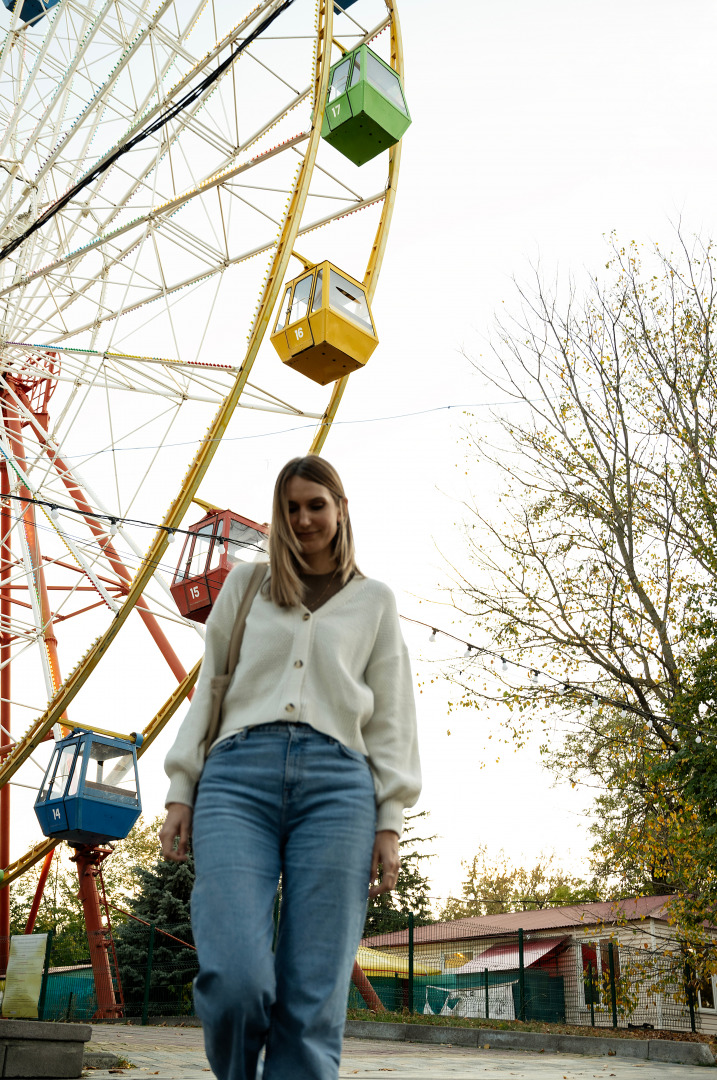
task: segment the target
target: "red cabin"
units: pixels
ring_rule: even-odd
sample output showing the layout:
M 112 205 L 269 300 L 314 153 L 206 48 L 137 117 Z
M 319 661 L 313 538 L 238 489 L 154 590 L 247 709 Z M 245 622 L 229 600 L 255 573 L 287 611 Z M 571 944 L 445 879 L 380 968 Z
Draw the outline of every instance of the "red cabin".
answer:
M 239 562 L 253 562 L 266 556 L 266 540 L 269 525 L 257 523 L 228 510 L 209 513 L 189 529 L 171 587 L 171 593 L 182 615 L 194 621 L 204 623 L 229 572 Z

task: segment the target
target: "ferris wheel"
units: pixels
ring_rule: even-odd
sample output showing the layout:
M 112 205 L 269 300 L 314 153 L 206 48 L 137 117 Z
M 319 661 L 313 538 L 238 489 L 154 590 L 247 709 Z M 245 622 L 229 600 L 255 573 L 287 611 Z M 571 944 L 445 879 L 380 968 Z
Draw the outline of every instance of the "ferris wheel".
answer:
M 170 546 L 218 493 L 217 460 L 234 483 L 252 470 L 251 442 L 235 442 L 227 456 L 225 435 L 256 440 L 293 424 L 295 453 L 321 452 L 351 373 L 363 366 L 378 342 L 370 308 L 384 254 L 396 192 L 402 133 L 410 122 L 402 87 L 402 47 L 395 0 L 261 0 L 242 16 L 232 0 L 4 0 L 0 12 L 0 712 L 0 862 L 5 886 L 51 852 L 57 841 L 50 838 L 9 861 L 9 784 L 37 789 L 51 740 L 78 724 L 143 732 L 143 754 L 186 698 L 197 676 L 201 627 L 175 606 L 171 586 L 180 544 Z M 132 659 L 140 652 L 161 693 L 132 698 Z M 133 719 L 106 724 L 99 703 L 110 698 Z M 0 937 L 9 931 L 7 887 L 0 889 Z

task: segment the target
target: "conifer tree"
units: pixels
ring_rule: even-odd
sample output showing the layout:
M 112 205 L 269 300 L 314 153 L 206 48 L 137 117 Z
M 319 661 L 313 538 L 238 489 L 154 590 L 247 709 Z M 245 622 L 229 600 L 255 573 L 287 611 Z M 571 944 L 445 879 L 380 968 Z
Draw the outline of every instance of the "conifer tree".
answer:
M 430 908 L 430 883 L 427 877 L 421 873 L 419 862 L 432 857 L 432 853 L 422 851 L 421 845 L 433 843 L 435 836 L 423 837 L 416 836 L 417 822 L 422 821 L 429 816 L 430 810 L 406 816 L 400 852 L 401 864 L 396 889 L 373 898 L 369 902 L 364 932 L 365 937 L 407 928 L 409 914 L 413 913 L 415 926 L 424 925 L 434 920 Z
M 191 855 L 185 864 L 159 860 L 151 867 L 136 867 L 134 872 L 139 886 L 137 895 L 129 901 L 128 910 L 134 916 L 116 929 L 115 940 L 124 996 L 131 1014 L 138 1011 L 143 1001 L 147 971 L 150 928 L 146 923 L 155 925 L 150 984 L 150 1012 L 179 1015 L 190 1010 L 191 982 L 197 971 L 197 960 L 193 945 L 190 916 L 190 899 L 194 878 L 194 868 Z M 175 941 L 160 931 L 164 931 L 181 940 Z

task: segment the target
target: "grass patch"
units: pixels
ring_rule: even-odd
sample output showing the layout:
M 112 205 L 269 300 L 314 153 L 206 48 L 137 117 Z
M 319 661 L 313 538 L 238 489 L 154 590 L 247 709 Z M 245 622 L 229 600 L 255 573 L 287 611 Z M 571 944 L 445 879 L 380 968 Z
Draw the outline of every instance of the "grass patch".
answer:
M 397 1023 L 460 1028 L 486 1028 L 494 1030 L 515 1030 L 554 1034 L 593 1036 L 629 1039 L 661 1039 L 675 1041 L 706 1042 L 712 1045 L 713 1050 L 717 1053 L 717 1036 L 681 1031 L 651 1030 L 603 1027 L 543 1023 L 536 1021 L 512 1021 L 477 1018 L 411 1014 L 407 1011 L 375 1013 L 364 1009 L 348 1009 L 346 1019 L 378 1023 Z

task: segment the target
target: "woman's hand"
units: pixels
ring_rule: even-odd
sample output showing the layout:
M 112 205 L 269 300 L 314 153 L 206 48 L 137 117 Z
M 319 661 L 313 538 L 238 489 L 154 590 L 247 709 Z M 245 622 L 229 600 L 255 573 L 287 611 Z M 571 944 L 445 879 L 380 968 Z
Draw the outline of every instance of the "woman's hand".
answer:
M 372 884 L 369 890 L 369 897 L 373 898 L 378 895 L 395 889 L 397 882 L 400 864 L 399 853 L 399 837 L 393 830 L 381 830 L 376 833 L 372 857 L 371 874 L 371 882 L 376 882 L 379 875 L 379 867 L 381 867 L 381 881 L 377 884 Z
M 167 808 L 167 815 L 159 834 L 162 856 L 169 861 L 183 862 L 187 860 L 187 851 L 192 829 L 192 822 L 193 812 L 192 807 L 181 803 L 170 803 Z M 178 836 L 179 843 L 175 851 L 174 843 Z

